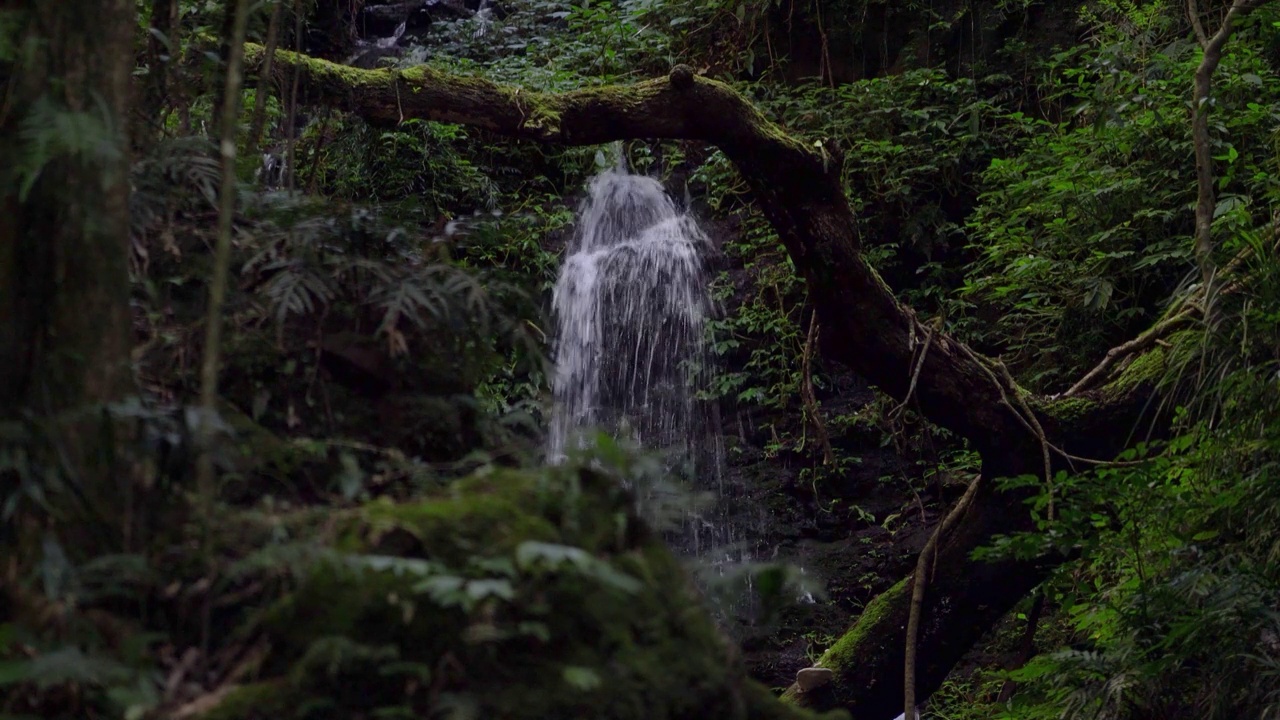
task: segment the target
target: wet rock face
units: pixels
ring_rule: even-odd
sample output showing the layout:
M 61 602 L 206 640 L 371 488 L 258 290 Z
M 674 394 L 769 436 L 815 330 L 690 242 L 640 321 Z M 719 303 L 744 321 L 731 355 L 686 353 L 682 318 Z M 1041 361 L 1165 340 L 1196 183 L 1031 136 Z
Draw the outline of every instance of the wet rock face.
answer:
M 421 29 L 429 25 L 431 21 L 426 0 L 407 0 L 366 6 L 358 18 L 358 30 L 362 37 L 369 38 L 392 36 L 401 23 L 406 24 L 406 30 Z
M 394 0 L 390 2 L 377 2 L 366 5 L 357 17 L 357 32 L 365 39 L 393 36 L 401 24 L 405 25 L 405 33 L 411 35 L 424 31 L 434 22 L 463 19 L 474 15 L 482 6 L 482 0 Z M 500 3 L 490 2 L 484 5 L 501 17 L 505 15 Z
M 388 48 L 372 47 L 363 50 L 354 56 L 349 63 L 353 67 L 368 70 L 380 68 L 383 60 L 389 58 L 393 61 L 403 54 L 402 48 L 392 47 Z
M 353 24 L 353 29 L 358 38 L 354 44 L 354 50 L 344 62 L 360 69 L 375 69 L 389 60 L 394 61 L 403 55 L 405 49 L 414 45 L 437 23 L 452 23 L 474 17 L 481 12 L 487 17 L 503 18 L 507 14 L 502 5 L 492 0 L 394 0 L 390 2 L 376 2 L 361 6 Z
M 483 3 L 482 0 L 427 0 L 427 3 L 433 7 L 457 13 L 461 16 L 468 15 L 478 10 Z

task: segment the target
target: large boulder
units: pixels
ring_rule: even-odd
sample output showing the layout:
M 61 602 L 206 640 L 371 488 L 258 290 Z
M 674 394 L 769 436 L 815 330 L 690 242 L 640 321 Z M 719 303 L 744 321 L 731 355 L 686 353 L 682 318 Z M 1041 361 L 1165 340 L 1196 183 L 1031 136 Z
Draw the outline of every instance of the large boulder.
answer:
M 799 718 L 816 717 L 778 701 L 768 690 L 747 678 L 735 652 L 706 613 L 678 560 L 633 512 L 633 504 L 617 477 L 594 470 L 559 467 L 536 471 L 494 470 L 455 483 L 413 503 L 374 502 L 354 510 L 319 512 L 299 521 L 311 537 L 322 526 L 328 542 L 300 556 L 294 587 L 261 617 L 271 651 L 258 670 L 259 681 L 232 689 L 204 716 L 213 720 L 282 720 L 307 717 L 439 717 L 512 719 Z

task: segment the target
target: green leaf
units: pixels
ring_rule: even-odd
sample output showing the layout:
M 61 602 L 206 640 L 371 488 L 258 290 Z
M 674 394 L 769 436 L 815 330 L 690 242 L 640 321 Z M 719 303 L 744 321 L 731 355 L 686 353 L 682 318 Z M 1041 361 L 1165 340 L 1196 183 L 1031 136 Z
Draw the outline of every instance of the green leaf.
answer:
M 559 567 L 567 563 L 581 567 L 585 567 L 591 561 L 591 556 L 580 548 L 570 546 L 533 541 L 527 541 L 520 544 L 516 550 L 516 561 L 518 568 L 527 569 L 541 563 L 554 567 Z
M 338 473 L 337 481 L 343 498 L 349 501 L 355 499 L 364 487 L 365 476 L 352 453 L 343 451 L 340 456 L 340 469 Z
M 24 682 L 32 677 L 32 661 L 25 659 L 20 660 L 8 660 L 0 661 L 0 687 Z
M 566 683 L 575 689 L 581 691 L 589 691 L 598 688 L 602 683 L 600 676 L 591 668 L 579 666 L 567 666 L 562 671 L 562 676 Z
M 510 581 L 503 579 L 489 579 L 487 580 L 473 580 L 466 583 L 466 593 L 475 600 L 480 600 L 490 597 L 497 597 L 504 600 L 513 600 L 517 594 Z
M 421 581 L 414 586 L 414 591 L 428 594 L 439 602 L 447 598 L 451 598 L 462 590 L 466 582 L 464 578 L 451 575 L 440 575 Z M 441 604 L 455 604 L 453 603 L 445 603 Z

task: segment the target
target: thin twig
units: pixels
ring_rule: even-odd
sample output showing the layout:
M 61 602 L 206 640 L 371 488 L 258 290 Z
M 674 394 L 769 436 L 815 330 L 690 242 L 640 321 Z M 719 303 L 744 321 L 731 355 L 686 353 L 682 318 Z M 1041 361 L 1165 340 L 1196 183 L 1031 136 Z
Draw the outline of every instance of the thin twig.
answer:
M 922 325 L 926 331 L 926 338 L 920 353 L 916 356 L 913 348 L 913 367 L 907 392 L 900 404 L 888 413 L 890 419 L 899 417 L 904 413 L 914 394 L 921 371 L 934 338 L 935 328 L 929 325 Z M 912 344 L 915 345 L 914 336 L 915 324 L 911 326 L 912 336 Z M 941 317 L 934 320 L 939 330 L 941 327 Z
M 1099 364 L 1087 373 L 1064 393 L 1062 397 L 1071 397 L 1091 388 L 1104 377 L 1107 372 L 1119 361 L 1131 355 L 1148 349 L 1166 336 L 1169 332 L 1192 318 L 1196 311 L 1195 306 L 1188 306 L 1172 316 L 1154 325 L 1133 339 L 1110 349 Z
M 1194 32 L 1198 41 L 1202 48 L 1208 45 L 1209 40 L 1202 22 L 1200 18 L 1200 13 L 1197 0 L 1187 0 L 1187 9 Z
M 1201 272 L 1202 282 L 1208 286 L 1214 277 L 1212 230 L 1215 208 L 1214 170 L 1209 130 L 1208 112 L 1211 102 L 1212 78 L 1221 60 L 1223 48 L 1233 31 L 1235 22 L 1262 4 L 1266 0 L 1235 0 L 1228 10 L 1218 31 L 1205 41 L 1205 28 L 1201 23 L 1195 0 L 1188 0 L 1188 8 L 1195 31 L 1203 49 L 1202 59 L 1194 74 L 1192 106 L 1193 119 L 1192 132 L 1197 177 L 1198 195 L 1195 213 L 1195 255 Z
M 1055 498 L 1050 451 L 1051 445 L 1035 413 L 1030 409 L 1022 395 L 1015 390 L 1014 398 L 1040 443 L 1041 447 L 1045 485 L 1048 497 L 1047 514 L 1049 520 L 1053 520 L 1055 516 Z M 1009 386 L 1016 388 L 1016 383 L 1005 365 L 998 360 L 994 363 Z
M 813 423 L 815 432 L 823 451 L 824 465 L 832 465 L 835 461 L 834 454 L 828 433 L 817 402 L 812 380 L 812 364 L 813 350 L 817 342 L 819 330 L 818 317 L 816 311 L 811 314 L 811 320 L 802 354 L 803 375 L 802 384 L 802 399 L 805 404 L 807 413 Z
M 265 47 L 265 55 L 259 81 L 256 89 L 254 110 L 252 115 L 248 146 L 252 152 L 260 152 L 260 144 L 265 122 L 265 113 L 276 51 L 284 9 L 287 0 L 277 0 L 269 22 Z
M 988 361 L 981 359 L 964 344 L 956 343 L 956 349 L 983 368 L 1001 395 L 1002 404 L 1008 406 L 1020 424 L 1050 450 L 1068 461 L 1107 467 L 1136 466 L 1142 464 L 1142 461 L 1127 461 L 1105 460 L 1074 455 L 1048 441 L 1038 423 L 1028 405 L 1019 396 L 1017 407 L 1010 399 L 1004 385 L 997 379 L 995 374 L 988 366 Z M 1007 369 L 1003 369 L 1003 375 L 1009 379 L 1009 387 L 1017 389 L 1017 385 L 1008 374 Z M 1030 421 L 1026 415 L 1031 415 Z
M 286 111 L 288 120 L 287 125 L 288 136 L 286 150 L 286 188 L 292 193 L 296 188 L 296 151 L 298 130 L 297 121 L 298 98 L 302 66 L 296 66 L 294 70 L 288 104 Z M 301 54 L 303 50 L 304 15 L 302 4 L 303 0 L 298 0 L 295 4 L 295 12 L 296 18 L 294 43 L 296 52 Z

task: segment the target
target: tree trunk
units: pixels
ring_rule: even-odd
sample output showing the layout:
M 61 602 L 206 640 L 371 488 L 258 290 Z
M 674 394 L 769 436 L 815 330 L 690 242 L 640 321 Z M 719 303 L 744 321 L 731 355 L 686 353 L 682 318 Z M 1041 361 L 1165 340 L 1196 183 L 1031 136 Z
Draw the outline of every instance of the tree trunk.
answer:
M 279 79 L 299 70 L 302 102 L 333 106 L 382 123 L 418 118 L 469 125 L 513 137 L 549 143 L 588 145 L 630 138 L 692 139 L 714 143 L 735 163 L 804 278 L 824 331 L 823 349 L 897 399 L 909 402 L 929 419 L 967 438 L 984 458 L 984 474 L 990 477 L 1043 473 L 1046 447 L 1053 447 L 1052 464 L 1065 466 L 1064 451 L 1108 457 L 1119 449 L 1149 391 L 1148 372 L 1160 359 L 1134 365 L 1135 371 L 1108 386 L 1067 399 L 1034 398 L 1016 386 L 999 363 L 981 358 L 941 330 L 922 323 L 898 300 L 862 256 L 850 206 L 840 185 L 841 153 L 826 141 L 802 142 L 787 135 L 728 85 L 695 76 L 687 66 L 677 66 L 668 77 L 625 87 L 590 88 L 561 94 L 544 94 L 419 67 L 406 70 L 357 70 L 287 52 L 277 52 L 271 72 Z M 999 493 L 987 482 L 951 535 L 939 543 L 938 569 L 930 584 L 922 614 L 917 685 L 922 699 L 937 689 L 963 653 L 1061 559 L 1047 558 L 1032 562 L 979 563 L 969 554 L 998 534 L 1024 529 L 1029 519 L 1020 496 Z M 790 694 L 805 705 L 849 708 L 856 718 L 890 717 L 901 711 L 904 631 L 910 604 L 910 585 L 905 580 L 871 606 L 858 624 L 822 661 L 835 672 L 834 681 L 815 691 Z M 264 49 L 251 45 L 246 52 L 247 72 L 256 73 L 264 66 Z
M 149 148 L 157 137 L 162 134 L 170 106 L 170 70 L 176 58 L 180 40 L 178 36 L 179 24 L 179 9 L 177 0 L 151 0 L 151 18 L 145 53 L 147 73 L 142 83 L 141 96 L 133 115 L 133 146 L 136 150 Z
M 1234 30 L 1234 24 L 1262 4 L 1262 0 L 1234 0 L 1228 10 L 1218 31 L 1209 37 L 1200 18 L 1200 11 L 1196 0 L 1188 0 L 1188 14 L 1203 51 L 1202 59 L 1195 72 L 1191 109 L 1192 113 L 1192 134 L 1197 172 L 1198 195 L 1195 216 L 1195 254 L 1201 270 L 1203 284 L 1208 287 L 1211 283 L 1216 270 L 1213 259 L 1212 224 L 1216 207 L 1213 177 L 1214 173 L 1209 124 L 1209 115 L 1212 103 L 1212 78 L 1221 60 L 1224 46 Z
M 134 0 L 23 0 L 7 12 L 18 21 L 6 28 L 19 48 L 15 61 L 0 63 L 5 101 L 0 107 L 0 311 L 0 421 L 28 414 L 61 416 L 122 397 L 131 390 L 128 255 L 129 251 L 127 101 L 133 56 Z M 83 470 L 90 454 L 83 422 L 59 426 L 60 437 Z

